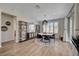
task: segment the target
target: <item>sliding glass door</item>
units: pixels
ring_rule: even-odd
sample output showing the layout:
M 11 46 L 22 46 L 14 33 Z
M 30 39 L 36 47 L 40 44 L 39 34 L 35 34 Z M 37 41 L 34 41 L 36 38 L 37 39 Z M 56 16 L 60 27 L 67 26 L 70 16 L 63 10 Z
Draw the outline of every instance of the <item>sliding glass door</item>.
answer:
M 70 26 L 69 33 L 70 39 L 72 39 L 72 34 L 73 36 L 72 31 L 73 33 L 72 28 L 73 30 L 72 25 L 72 16 L 70 19 L 70 23 L 69 26 L 70 24 L 69 28 Z
M 74 16 L 72 15 L 68 20 L 68 30 L 69 40 L 71 41 L 72 40 L 72 36 L 74 36 Z

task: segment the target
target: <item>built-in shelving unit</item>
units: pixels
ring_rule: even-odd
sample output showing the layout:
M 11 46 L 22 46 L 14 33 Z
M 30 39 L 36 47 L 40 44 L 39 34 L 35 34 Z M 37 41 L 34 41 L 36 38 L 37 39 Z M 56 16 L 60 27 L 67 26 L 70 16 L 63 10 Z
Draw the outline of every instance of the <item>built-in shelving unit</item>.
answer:
M 21 42 L 27 40 L 27 22 L 21 21 L 19 21 L 19 42 Z

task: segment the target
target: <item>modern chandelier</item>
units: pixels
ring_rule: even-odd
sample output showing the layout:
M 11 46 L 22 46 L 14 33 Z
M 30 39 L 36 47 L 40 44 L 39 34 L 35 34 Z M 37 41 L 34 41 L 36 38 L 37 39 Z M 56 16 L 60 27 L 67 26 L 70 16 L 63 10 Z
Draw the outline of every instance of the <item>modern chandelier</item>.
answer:
M 45 18 L 42 23 L 43 24 L 47 24 L 48 22 Z M 46 15 L 43 16 L 46 18 Z

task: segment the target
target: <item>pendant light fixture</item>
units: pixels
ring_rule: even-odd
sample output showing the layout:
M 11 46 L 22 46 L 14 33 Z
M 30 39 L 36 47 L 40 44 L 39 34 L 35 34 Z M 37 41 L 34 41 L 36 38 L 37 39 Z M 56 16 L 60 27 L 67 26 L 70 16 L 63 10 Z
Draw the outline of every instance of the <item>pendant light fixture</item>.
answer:
M 44 15 L 44 19 L 45 18 L 42 23 L 43 24 L 47 24 L 48 22 L 46 19 L 46 15 Z

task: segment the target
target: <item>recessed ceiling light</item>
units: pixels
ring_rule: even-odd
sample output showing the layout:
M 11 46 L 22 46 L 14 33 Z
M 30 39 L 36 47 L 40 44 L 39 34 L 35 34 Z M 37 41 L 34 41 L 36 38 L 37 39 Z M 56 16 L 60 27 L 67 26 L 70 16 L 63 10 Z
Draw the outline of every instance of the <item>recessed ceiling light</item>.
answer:
M 40 9 L 40 6 L 38 5 L 34 6 L 38 9 Z

